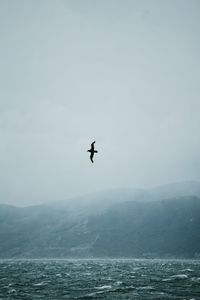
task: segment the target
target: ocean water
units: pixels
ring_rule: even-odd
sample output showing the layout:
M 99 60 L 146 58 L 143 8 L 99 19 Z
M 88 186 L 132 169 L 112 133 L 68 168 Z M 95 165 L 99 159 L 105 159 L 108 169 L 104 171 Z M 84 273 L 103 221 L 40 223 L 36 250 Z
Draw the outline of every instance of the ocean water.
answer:
M 109 299 L 113 300 L 124 299 L 136 299 L 140 300 L 145 299 L 186 299 L 195 300 L 200 299 L 200 261 L 164 260 L 114 260 L 0 260 L 0 299 L 32 299 L 51 299 L 55 300 L 68 299 Z

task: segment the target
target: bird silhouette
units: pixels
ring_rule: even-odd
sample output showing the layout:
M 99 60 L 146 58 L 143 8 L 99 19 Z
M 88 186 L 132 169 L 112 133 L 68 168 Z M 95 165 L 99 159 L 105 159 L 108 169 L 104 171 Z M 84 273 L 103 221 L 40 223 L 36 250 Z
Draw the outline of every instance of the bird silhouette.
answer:
M 91 149 L 90 149 L 86 151 L 92 153 L 90 155 L 90 159 L 92 163 L 94 163 L 93 159 L 94 155 L 94 153 L 98 153 L 98 151 L 94 150 L 94 148 L 95 140 L 91 145 Z

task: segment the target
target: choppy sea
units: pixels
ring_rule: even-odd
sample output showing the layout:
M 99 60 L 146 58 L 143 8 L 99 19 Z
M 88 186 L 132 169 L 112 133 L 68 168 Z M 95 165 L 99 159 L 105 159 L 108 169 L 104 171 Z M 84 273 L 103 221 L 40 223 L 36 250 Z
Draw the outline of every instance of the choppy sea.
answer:
M 108 299 L 112 300 L 129 299 L 136 299 L 140 300 L 145 299 L 182 299 L 195 300 L 200 299 L 200 261 L 178 260 L 141 260 L 117 259 L 115 260 L 0 260 L 0 299 L 21 299 L 19 300 L 28 299 L 50 299 L 54 300 L 69 299 Z

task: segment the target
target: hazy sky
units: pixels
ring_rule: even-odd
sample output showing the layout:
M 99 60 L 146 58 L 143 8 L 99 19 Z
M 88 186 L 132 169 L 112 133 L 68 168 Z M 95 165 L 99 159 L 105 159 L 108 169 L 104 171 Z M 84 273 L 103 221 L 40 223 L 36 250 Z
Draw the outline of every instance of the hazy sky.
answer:
M 175 181 L 190 180 L 200 180 L 200 100 L 199 96 L 200 80 L 200 1 L 195 0 L 64 0 L 0 0 L 0 203 L 27 204 L 58 200 L 98 190 L 123 187 L 149 187 Z M 93 140 L 96 140 L 96 147 L 99 152 L 96 156 L 94 165 L 90 162 L 87 150 Z

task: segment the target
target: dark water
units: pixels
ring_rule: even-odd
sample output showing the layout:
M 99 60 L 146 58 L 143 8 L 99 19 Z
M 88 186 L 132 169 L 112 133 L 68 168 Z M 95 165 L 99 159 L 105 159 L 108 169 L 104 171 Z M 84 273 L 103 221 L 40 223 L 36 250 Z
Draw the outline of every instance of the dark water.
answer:
M 66 299 L 130 299 L 136 299 L 140 300 L 145 299 L 186 299 L 195 300 L 200 299 L 200 261 L 187 261 L 147 260 L 47 260 L 43 261 L 39 260 L 18 261 L 10 260 L 5 261 L 0 261 L 0 299 L 51 299 L 55 300 Z

